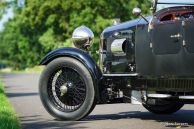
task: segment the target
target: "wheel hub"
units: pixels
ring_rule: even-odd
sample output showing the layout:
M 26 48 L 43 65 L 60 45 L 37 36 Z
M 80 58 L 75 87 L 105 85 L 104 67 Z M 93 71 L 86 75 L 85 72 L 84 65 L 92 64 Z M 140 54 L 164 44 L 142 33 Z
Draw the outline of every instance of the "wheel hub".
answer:
M 69 82 L 67 82 L 63 85 L 60 87 L 61 96 L 65 95 L 68 91 L 74 87 L 73 83 L 68 81 Z
M 65 84 L 69 89 L 70 87 L 70 89 L 74 87 L 74 86 L 73 82 L 69 81 L 68 80 Z

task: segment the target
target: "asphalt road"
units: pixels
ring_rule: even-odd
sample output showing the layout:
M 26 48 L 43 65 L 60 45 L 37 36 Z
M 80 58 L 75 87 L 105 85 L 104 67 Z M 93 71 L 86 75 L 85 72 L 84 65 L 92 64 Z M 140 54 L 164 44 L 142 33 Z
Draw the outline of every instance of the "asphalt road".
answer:
M 23 74 L 9 74 L 1 75 L 5 86 L 6 93 L 15 109 L 21 122 L 24 129 L 160 129 L 179 128 L 194 129 L 194 105 L 184 105 L 183 109 L 172 115 L 157 115 L 150 113 L 144 109 L 141 105 L 122 104 L 100 105 L 96 106 L 94 110 L 88 117 L 81 121 L 57 121 L 46 112 L 41 103 L 39 98 L 38 89 L 38 84 L 39 74 Z

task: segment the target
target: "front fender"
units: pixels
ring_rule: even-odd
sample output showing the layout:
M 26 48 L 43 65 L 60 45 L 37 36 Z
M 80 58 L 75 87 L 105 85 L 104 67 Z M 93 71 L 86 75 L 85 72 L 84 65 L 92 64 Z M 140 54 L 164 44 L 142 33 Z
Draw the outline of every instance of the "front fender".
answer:
M 100 69 L 99 68 L 96 63 L 89 54 L 79 49 L 75 48 L 61 48 L 50 52 L 41 60 L 40 65 L 46 65 L 53 60 L 59 57 L 70 57 L 74 58 L 78 60 L 85 65 L 85 66 L 89 71 L 92 76 L 94 85 L 96 87 L 94 87 L 96 92 L 96 96 L 98 100 L 100 100 L 99 91 L 101 85 L 100 83 L 102 78 L 102 74 Z

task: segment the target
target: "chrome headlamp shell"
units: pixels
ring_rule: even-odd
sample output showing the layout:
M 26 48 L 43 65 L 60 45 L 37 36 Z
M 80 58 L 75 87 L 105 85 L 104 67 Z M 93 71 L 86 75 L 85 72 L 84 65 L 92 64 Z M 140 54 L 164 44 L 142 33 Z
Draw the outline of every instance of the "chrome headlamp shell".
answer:
M 94 36 L 93 32 L 88 27 L 84 26 L 79 26 L 81 27 L 76 28 L 73 33 L 72 38 L 72 40 L 74 44 L 74 46 L 80 49 L 87 51 L 90 47 L 92 44 L 92 43 Z

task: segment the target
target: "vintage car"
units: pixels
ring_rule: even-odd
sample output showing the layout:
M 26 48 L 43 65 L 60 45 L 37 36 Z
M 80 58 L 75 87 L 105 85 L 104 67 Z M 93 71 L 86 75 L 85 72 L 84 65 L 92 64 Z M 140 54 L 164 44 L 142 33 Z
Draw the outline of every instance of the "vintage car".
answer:
M 66 120 L 79 120 L 92 112 L 96 104 L 126 103 L 141 104 L 150 112 L 158 114 L 170 114 L 179 110 L 185 104 L 190 104 L 194 103 L 194 32 L 194 7 L 192 3 L 167 3 L 158 0 L 154 0 L 152 4 L 152 16 L 142 17 L 140 8 L 134 8 L 133 14 L 141 16 L 141 18 L 105 28 L 101 35 L 99 44 L 100 48 L 96 51 L 99 55 L 99 66 L 91 56 L 88 51 L 92 44 L 92 40 L 94 36 L 93 32 L 85 26 L 78 27 L 73 31 L 72 41 L 76 48 L 61 48 L 48 53 L 42 60 L 40 64 L 46 66 L 40 77 L 39 86 L 40 97 L 43 104 L 47 111 L 53 116 L 59 119 Z

